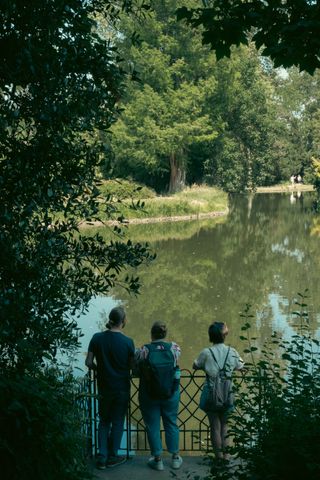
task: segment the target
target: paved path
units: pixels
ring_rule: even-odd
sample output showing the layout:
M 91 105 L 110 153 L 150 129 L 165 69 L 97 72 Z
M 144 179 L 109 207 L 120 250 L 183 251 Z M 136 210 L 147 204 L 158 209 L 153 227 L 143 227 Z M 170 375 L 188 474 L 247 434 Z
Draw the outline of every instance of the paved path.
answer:
M 93 473 L 97 479 L 112 480 L 173 480 L 175 477 L 182 480 L 193 479 L 196 475 L 203 479 L 204 479 L 210 470 L 203 457 L 198 457 L 186 455 L 182 457 L 184 461 L 182 467 L 178 470 L 174 470 L 170 469 L 170 456 L 164 456 L 163 458 L 165 467 L 164 471 L 159 472 L 150 469 L 146 463 L 149 457 L 137 455 L 123 464 L 113 468 L 109 468 L 102 470 L 93 469 Z

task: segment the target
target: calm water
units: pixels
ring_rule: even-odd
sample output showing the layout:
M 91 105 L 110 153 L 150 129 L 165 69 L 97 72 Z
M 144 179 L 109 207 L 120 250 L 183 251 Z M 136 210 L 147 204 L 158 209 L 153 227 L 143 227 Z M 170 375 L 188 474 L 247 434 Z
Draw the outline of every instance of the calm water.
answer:
M 320 316 L 319 274 L 320 270 L 320 238 L 315 231 L 315 218 L 311 211 L 312 195 L 306 193 L 295 199 L 289 194 L 257 194 L 253 196 L 236 196 L 230 199 L 230 214 L 223 219 L 158 225 L 145 225 L 130 227 L 130 237 L 134 240 L 149 241 L 157 254 L 157 259 L 151 266 L 138 269 L 143 285 L 140 297 L 131 297 L 120 289 L 113 292 L 111 297 L 92 299 L 88 313 L 80 318 L 79 324 L 83 331 L 82 351 L 79 357 L 79 367 L 83 364 L 85 352 L 92 334 L 103 327 L 105 316 L 113 306 L 119 303 L 125 304 L 128 314 L 126 333 L 134 339 L 137 347 L 148 340 L 151 323 L 156 320 L 164 320 L 169 326 L 169 338 L 179 343 L 182 349 L 181 367 L 190 368 L 193 360 L 208 343 L 207 328 L 212 321 L 226 321 L 230 330 L 228 342 L 241 351 L 246 347 L 239 339 L 243 322 L 240 313 L 248 302 L 252 305 L 252 334 L 257 337 L 257 343 L 260 347 L 275 329 L 289 338 L 296 329 L 295 322 L 291 312 L 296 309 L 297 292 L 302 292 L 308 287 L 310 322 L 315 334 L 319 336 Z

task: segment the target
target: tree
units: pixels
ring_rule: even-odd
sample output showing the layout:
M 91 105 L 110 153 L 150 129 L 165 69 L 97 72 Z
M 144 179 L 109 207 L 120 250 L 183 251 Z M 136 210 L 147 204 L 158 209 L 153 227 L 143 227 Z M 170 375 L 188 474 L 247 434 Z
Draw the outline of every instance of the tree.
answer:
M 178 10 L 178 19 L 185 19 L 194 27 L 200 27 L 202 31 L 203 42 L 210 45 L 215 50 L 218 59 L 230 55 L 232 45 L 248 44 L 251 40 L 259 50 L 262 46 L 262 54 L 271 57 L 276 67 L 289 67 L 294 65 L 312 74 L 320 65 L 320 5 L 319 1 L 305 0 L 274 0 L 270 1 L 252 0 L 209 0 L 204 2 L 204 6 L 196 7 L 184 6 Z
M 42 439 L 43 446 L 56 442 L 58 452 L 65 450 L 65 458 L 57 457 L 53 463 L 48 457 L 48 478 L 80 478 L 76 469 L 66 468 L 66 464 L 74 465 L 73 451 L 68 449 L 68 434 L 62 429 L 59 435 L 53 422 L 45 429 L 40 405 L 45 399 L 54 419 L 56 414 L 57 391 L 61 388 L 70 402 L 71 398 L 58 375 L 56 388 L 50 388 L 50 378 L 43 373 L 44 366 L 56 361 L 57 351 L 76 347 L 79 333 L 72 315 L 82 310 L 93 295 L 104 294 L 117 282 L 134 291 L 138 290 L 138 278 L 122 275 L 127 266 L 137 266 L 152 257 L 146 246 L 116 239 L 106 244 L 100 234 L 86 238 L 78 228 L 82 220 L 97 218 L 101 203 L 95 174 L 103 147 L 94 134 L 97 129 L 107 130 L 117 114 L 117 103 L 122 93 L 123 75 L 118 56 L 111 42 L 99 36 L 95 16 L 102 15 L 110 25 L 115 22 L 123 4 L 98 0 L 88 2 L 80 0 L 24 1 L 2 1 L 0 36 L 1 57 L 0 68 L 0 169 L 0 222 L 0 313 L 0 373 L 7 380 L 0 383 L 2 403 L 1 431 L 9 435 L 1 440 L 1 456 L 6 458 L 7 478 L 29 478 L 23 467 L 25 458 L 16 456 L 21 438 Z M 34 478 L 42 478 L 39 455 L 51 456 L 48 448 L 39 454 L 35 442 L 28 452 L 28 461 L 34 468 Z M 33 401 L 32 384 L 41 383 L 41 392 L 48 391 L 48 395 L 38 394 L 39 408 Z M 109 201 L 103 207 L 109 216 L 117 216 L 115 206 Z M 123 8 L 134 8 L 129 1 Z M 9 387 L 10 395 L 4 393 Z
M 258 185 L 266 185 L 275 183 L 279 178 L 278 138 L 282 128 L 277 119 L 277 105 L 274 100 L 275 94 L 271 72 L 267 65 L 263 64 L 260 57 L 251 44 L 247 47 L 235 48 L 231 59 L 224 59 L 217 63 L 214 71 L 217 87 L 210 99 L 208 109 L 210 113 L 212 124 L 216 126 L 218 133 L 217 137 L 211 144 L 212 154 L 205 163 L 205 171 L 207 179 L 213 181 L 228 191 L 242 191 L 246 189 L 251 189 Z
M 205 96 L 209 93 L 207 84 L 201 85 L 192 85 L 185 83 L 180 85 L 179 90 L 169 89 L 160 95 L 147 85 L 133 96 L 124 113 L 113 129 L 114 138 L 113 145 L 116 161 L 132 170 L 142 170 L 142 177 L 138 180 L 145 180 L 147 174 L 155 176 L 155 172 L 170 171 L 169 188 L 170 193 L 180 190 L 186 184 L 187 150 L 190 145 L 214 138 L 215 134 L 209 121 L 209 117 L 201 112 Z
M 176 1 L 159 1 L 153 3 L 154 10 L 143 24 L 137 24 L 125 18 L 120 22 L 119 49 L 129 65 L 137 70 L 141 82 L 128 85 L 123 114 L 114 127 L 112 145 L 114 157 L 105 168 L 107 175 L 130 176 L 161 191 L 169 184 L 169 191 L 177 190 L 186 183 L 206 181 L 220 186 L 229 191 L 241 191 L 254 188 L 258 185 L 269 185 L 288 178 L 298 164 L 307 165 L 306 151 L 302 152 L 304 143 L 301 139 L 301 121 L 291 114 L 290 128 L 282 112 L 286 111 L 285 98 L 280 82 L 275 80 L 279 75 L 273 68 L 271 62 L 261 56 L 251 44 L 233 49 L 233 58 L 215 62 L 207 47 L 201 45 L 200 32 L 192 37 L 192 33 L 183 22 L 176 22 L 173 13 L 178 5 Z M 142 44 L 134 46 L 128 42 L 135 28 L 140 36 Z M 189 8 L 193 8 L 196 3 L 190 2 Z
M 103 1 L 84 3 L 80 0 L 45 2 L 38 0 L 26 8 L 25 2 L 7 2 L 1 13 L 2 29 L 0 36 L 2 57 L 1 72 L 1 194 L 1 309 L 2 313 L 0 366 L 24 369 L 48 356 L 53 359 L 57 348 L 77 342 L 73 330 L 74 324 L 68 320 L 68 312 L 83 308 L 93 294 L 105 293 L 118 280 L 118 275 L 127 264 L 139 264 L 148 254 L 142 246 L 115 242 L 106 245 L 99 236 L 89 239 L 78 233 L 79 221 L 97 216 L 99 197 L 94 175 L 102 146 L 91 137 L 95 128 L 108 129 L 114 118 L 122 86 L 122 75 L 113 46 L 95 33 L 95 12 L 105 13 Z M 128 279 L 127 285 L 136 288 L 136 282 Z M 115 14 L 106 14 L 109 21 L 113 21 Z M 107 204 L 105 208 L 112 213 L 112 206 Z
M 119 175 L 130 172 L 140 181 L 150 182 L 150 177 L 155 178 L 153 186 L 159 188 L 162 176 L 169 176 L 169 192 L 177 191 L 185 184 L 187 172 L 188 157 L 190 146 L 214 139 L 216 132 L 204 110 L 206 100 L 215 87 L 215 80 L 210 74 L 214 63 L 210 57 L 208 49 L 202 48 L 199 35 L 194 37 L 189 28 L 181 23 L 177 23 L 174 14 L 178 4 L 176 0 L 152 2 L 153 11 L 143 24 L 135 24 L 124 18 L 120 25 L 119 48 L 125 59 L 133 63 L 141 82 L 129 86 L 122 116 L 113 129 L 113 137 L 112 146 L 115 154 L 114 171 Z M 128 40 L 135 29 L 142 40 L 140 47 L 128 45 Z
M 303 176 L 305 183 L 312 182 L 312 156 L 318 156 L 320 151 L 319 132 L 319 101 L 320 97 L 319 82 L 319 73 L 318 71 L 312 76 L 304 72 L 299 72 L 297 68 L 293 67 L 284 74 L 274 76 L 275 100 L 277 104 L 277 113 L 279 122 L 283 125 L 282 132 L 282 136 L 278 140 L 278 145 L 281 156 L 279 166 L 282 178 L 288 179 L 290 175 L 299 173 Z
M 186 21 L 192 26 L 201 30 L 204 44 L 209 44 L 216 53 L 217 59 L 230 55 L 232 45 L 247 44 L 252 41 L 258 50 L 261 49 L 262 55 L 271 57 L 275 67 L 286 67 L 298 66 L 300 71 L 305 71 L 312 74 L 320 67 L 320 1 L 304 0 L 275 0 L 271 1 L 253 0 L 207 0 L 202 7 L 191 7 L 186 5 L 177 10 L 177 17 Z M 291 137 L 291 152 L 296 152 L 300 147 L 297 143 L 297 138 L 301 136 L 300 123 L 297 119 L 291 126 L 289 133 Z M 302 160 L 301 169 L 306 168 L 310 171 L 310 157 Z M 305 149 L 309 150 L 310 145 L 309 140 Z M 290 139 L 287 145 L 290 150 Z M 294 163 L 300 162 L 297 158 Z

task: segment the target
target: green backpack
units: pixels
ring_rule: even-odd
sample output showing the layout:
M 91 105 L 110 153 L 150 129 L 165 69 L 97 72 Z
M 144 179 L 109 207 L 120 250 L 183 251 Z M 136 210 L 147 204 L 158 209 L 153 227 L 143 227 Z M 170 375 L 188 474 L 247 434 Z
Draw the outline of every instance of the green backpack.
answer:
M 145 345 L 149 352 L 147 358 L 142 363 L 140 367 L 141 375 L 143 379 L 146 390 L 150 397 L 154 399 L 167 399 L 172 396 L 174 389 L 175 365 L 175 361 L 173 353 L 171 349 L 172 343 L 162 342 L 156 342 Z

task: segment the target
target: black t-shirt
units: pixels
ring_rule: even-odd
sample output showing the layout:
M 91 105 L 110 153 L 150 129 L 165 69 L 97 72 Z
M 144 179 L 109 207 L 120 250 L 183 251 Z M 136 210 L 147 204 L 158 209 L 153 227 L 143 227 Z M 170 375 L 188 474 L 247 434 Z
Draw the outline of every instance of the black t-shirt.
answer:
M 100 392 L 105 389 L 112 390 L 128 390 L 130 387 L 130 364 L 135 352 L 134 341 L 120 332 L 114 332 L 109 330 L 94 334 L 89 344 L 88 351 L 93 353 L 97 363 L 97 372 L 98 388 Z

